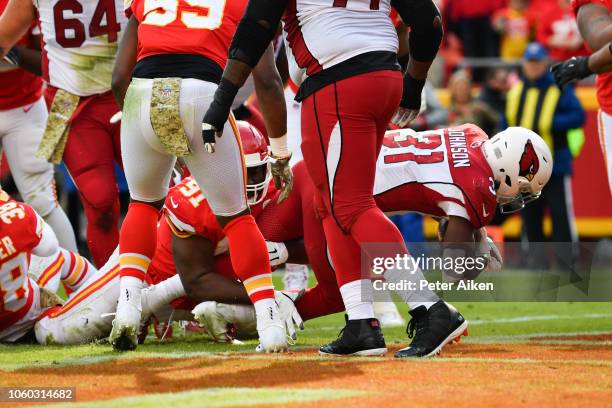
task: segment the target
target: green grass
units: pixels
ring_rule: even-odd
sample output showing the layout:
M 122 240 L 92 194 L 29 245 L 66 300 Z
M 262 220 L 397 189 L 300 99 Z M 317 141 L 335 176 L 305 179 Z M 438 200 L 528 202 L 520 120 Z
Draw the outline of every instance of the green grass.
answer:
M 516 336 L 559 333 L 612 332 L 612 303 L 490 303 L 455 303 L 455 305 L 472 324 L 469 329 L 469 337 L 465 340 L 470 342 L 491 341 L 511 341 Z M 83 364 L 110 359 L 140 357 L 149 356 L 153 354 L 171 357 L 179 357 L 196 353 L 227 352 L 237 351 L 246 352 L 253 351 L 256 341 L 248 341 L 243 345 L 214 344 L 204 339 L 199 335 L 191 333 L 183 334 L 179 328 L 175 326 L 175 337 L 161 342 L 150 335 L 145 344 L 132 353 L 124 354 L 113 352 L 107 343 L 74 346 L 0 345 L 0 369 L 12 370 L 27 366 L 53 366 L 71 364 Z M 306 323 L 306 329 L 300 333 L 296 347 L 316 347 L 335 338 L 344 322 L 341 313 L 312 320 Z M 385 329 L 385 338 L 389 344 L 405 344 L 408 340 L 403 328 Z M 401 313 L 407 315 L 406 307 L 399 304 Z
M 525 336 L 541 334 L 563 334 L 597 332 L 612 332 L 612 303 L 578 302 L 452 302 L 470 323 L 468 342 L 488 342 L 525 341 Z M 212 343 L 200 335 L 192 333 L 183 333 L 179 327 L 175 326 L 174 337 L 161 342 L 151 335 L 145 344 L 139 347 L 135 352 L 124 354 L 114 352 L 106 342 L 75 346 L 0 345 L 0 369 L 13 370 L 29 366 L 40 366 L 75 365 L 115 359 L 162 355 L 170 357 L 178 357 L 200 353 L 245 352 L 253 352 L 257 341 L 247 341 L 242 345 L 233 345 Z M 300 333 L 296 346 L 315 348 L 335 338 L 345 321 L 341 313 L 312 320 L 306 323 L 306 329 Z M 387 344 L 406 344 L 408 340 L 404 328 L 384 329 Z M 397 304 L 403 316 L 408 316 L 407 307 L 403 304 Z M 275 285 L 280 286 L 280 274 L 274 273 Z M 315 284 L 312 278 L 310 283 Z

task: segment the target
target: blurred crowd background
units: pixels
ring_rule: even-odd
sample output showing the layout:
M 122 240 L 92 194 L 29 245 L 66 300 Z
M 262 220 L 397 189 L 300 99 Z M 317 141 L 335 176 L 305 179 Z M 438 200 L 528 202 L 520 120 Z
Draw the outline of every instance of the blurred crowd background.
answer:
M 612 237 L 612 205 L 597 135 L 596 117 L 597 105 L 592 77 L 575 86 L 570 86 L 554 95 L 556 89 L 548 68 L 553 62 L 588 53 L 579 32 L 569 0 L 438 0 L 438 5 L 444 18 L 445 36 L 425 89 L 426 111 L 410 126 L 419 131 L 468 123 L 477 124 L 491 136 L 509 125 L 519 125 L 532 128 L 543 136 L 554 152 L 555 162 L 553 178 L 544 191 L 542 199 L 521 214 L 508 217 L 497 216 L 490 232 L 497 239 L 535 241 L 575 241 L 579 239 L 599 239 Z M 84 230 L 86 222 L 76 190 L 64 168 L 60 166 L 56 182 L 61 204 L 67 212 L 77 232 L 80 250 L 87 255 Z M 436 223 L 415 214 L 393 217 L 409 242 L 417 242 L 435 237 Z M 2 170 L 2 186 L 10 192 L 17 193 L 4 160 Z M 117 168 L 124 212 L 129 198 L 121 169 Z M 551 112 L 545 104 L 551 100 L 555 102 Z

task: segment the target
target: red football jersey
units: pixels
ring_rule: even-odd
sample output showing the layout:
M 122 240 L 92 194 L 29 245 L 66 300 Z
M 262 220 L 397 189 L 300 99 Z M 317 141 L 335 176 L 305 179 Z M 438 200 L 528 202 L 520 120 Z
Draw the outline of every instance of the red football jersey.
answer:
M 149 56 L 161 54 L 196 54 L 205 56 L 224 68 L 227 60 L 228 49 L 239 22 L 246 8 L 248 0 L 207 0 L 203 1 L 185 0 L 166 0 L 156 1 L 134 0 L 131 5 L 131 11 L 139 22 L 138 33 L 138 60 Z
M 231 263 L 223 259 L 227 257 L 229 246 L 223 230 L 217 221 L 204 196 L 196 182 L 192 177 L 188 177 L 169 190 L 162 213 L 157 232 L 157 244 L 156 251 L 148 270 L 147 278 L 150 283 L 158 283 L 176 274 L 172 250 L 172 239 L 173 235 L 184 238 L 194 235 L 202 236 L 211 241 L 215 249 L 215 270 L 219 273 L 237 279 L 231 267 Z M 251 208 L 251 212 L 255 218 L 262 212 L 265 201 Z M 271 186 L 268 190 L 266 200 L 275 195 L 276 191 Z
M 497 205 L 492 171 L 485 158 L 480 145 L 488 139 L 487 135 L 475 125 L 468 124 L 459 127 L 415 133 L 411 129 L 387 132 L 377 164 L 374 192 L 377 204 L 384 212 L 405 211 L 412 211 L 440 217 L 457 216 L 467 219 L 476 229 L 488 224 L 494 215 Z
M 8 110 L 31 104 L 40 98 L 42 93 L 42 78 L 20 68 L 13 68 L 0 64 L 0 83 L 3 85 L 0 88 L 0 110 Z M 33 42 L 32 33 L 38 31 L 38 28 L 34 25 L 29 32 L 17 44 L 31 47 L 37 46 Z M 0 0 L 0 15 L 4 10 L 10 0 Z
M 597 92 L 597 96 L 600 107 L 603 111 L 609 114 L 612 114 L 612 72 L 606 72 L 608 73 L 598 74 L 596 80 Z M 571 5 L 574 12 L 577 15 L 579 8 L 583 5 L 592 3 L 595 4 L 600 4 L 604 6 L 612 13 L 612 0 L 572 0 Z M 590 50 L 591 52 L 597 50 Z
M 43 223 L 41 219 L 32 208 L 25 204 L 10 200 L 0 202 L 0 296 L 3 300 L 0 304 L 0 332 L 8 328 L 24 317 L 31 308 L 34 298 L 34 293 L 31 282 L 27 274 L 31 252 L 41 241 Z

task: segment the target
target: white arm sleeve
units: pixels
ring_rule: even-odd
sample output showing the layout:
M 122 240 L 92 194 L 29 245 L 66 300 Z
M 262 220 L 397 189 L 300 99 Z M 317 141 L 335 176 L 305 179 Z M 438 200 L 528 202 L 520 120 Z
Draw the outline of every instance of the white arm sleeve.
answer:
M 39 243 L 32 251 L 33 254 L 42 257 L 47 257 L 52 255 L 57 252 L 59 248 L 59 244 L 57 238 L 55 234 L 49 225 L 44 222 L 40 217 L 39 219 L 39 225 L 42 225 L 41 239 Z

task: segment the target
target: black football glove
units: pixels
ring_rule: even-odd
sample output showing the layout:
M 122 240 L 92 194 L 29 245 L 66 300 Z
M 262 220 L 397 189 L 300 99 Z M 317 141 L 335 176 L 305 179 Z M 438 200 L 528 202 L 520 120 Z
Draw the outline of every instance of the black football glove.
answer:
M 239 88 L 227 80 L 222 79 L 214 95 L 213 101 L 204 115 L 202 127 L 202 135 L 206 151 L 213 154 L 215 150 L 215 137 L 221 137 L 225 123 L 228 119 L 230 112 L 231 106 L 237 93 Z
M 593 73 L 588 66 L 588 57 L 573 57 L 565 61 L 556 64 L 551 67 L 551 71 L 558 86 L 562 88 L 571 82 L 585 78 L 593 74 Z
M 4 60 L 9 63 L 16 66 L 19 66 L 20 60 L 19 54 L 15 46 L 9 50 L 9 52 L 4 56 Z
M 422 98 L 422 91 L 426 81 L 424 80 L 418 80 L 414 78 L 407 72 L 405 73 L 403 84 L 403 93 L 399 109 L 392 119 L 392 123 L 402 128 L 406 126 L 418 116 L 420 110 Z

